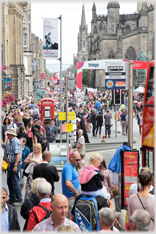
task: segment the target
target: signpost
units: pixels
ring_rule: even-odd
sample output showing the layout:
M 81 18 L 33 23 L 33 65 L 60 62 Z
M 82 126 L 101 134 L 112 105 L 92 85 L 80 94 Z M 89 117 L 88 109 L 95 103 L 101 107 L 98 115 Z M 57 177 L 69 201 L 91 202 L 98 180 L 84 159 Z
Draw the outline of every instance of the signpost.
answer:
M 105 66 L 105 88 L 108 89 L 126 89 L 126 62 L 120 61 L 106 61 Z
M 68 80 L 68 89 L 75 89 L 75 78 L 70 77 L 66 80 Z

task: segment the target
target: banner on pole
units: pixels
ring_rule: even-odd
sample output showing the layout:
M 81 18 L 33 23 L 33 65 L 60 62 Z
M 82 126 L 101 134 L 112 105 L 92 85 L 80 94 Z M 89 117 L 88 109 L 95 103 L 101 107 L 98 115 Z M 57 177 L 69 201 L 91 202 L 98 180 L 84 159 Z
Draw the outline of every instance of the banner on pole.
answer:
M 47 59 L 58 59 L 58 19 L 56 18 L 43 18 L 43 50 L 44 58 Z

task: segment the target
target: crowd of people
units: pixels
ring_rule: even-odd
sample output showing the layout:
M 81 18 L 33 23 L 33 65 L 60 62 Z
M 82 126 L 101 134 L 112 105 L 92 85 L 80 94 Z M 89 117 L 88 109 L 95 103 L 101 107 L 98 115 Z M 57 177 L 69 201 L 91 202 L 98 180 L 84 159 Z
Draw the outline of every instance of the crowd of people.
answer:
M 106 231 L 145 230 L 154 230 L 154 202 L 155 196 L 148 191 L 154 178 L 150 171 L 144 171 L 139 174 L 138 181 L 141 186 L 140 191 L 134 194 L 130 197 L 127 211 L 128 217 L 128 223 L 126 226 L 120 209 L 114 209 L 112 199 L 118 196 L 118 186 L 112 183 L 111 178 L 111 171 L 107 168 L 104 158 L 98 153 L 93 153 L 90 157 L 88 165 L 84 165 L 85 149 L 85 143 L 89 142 L 89 138 L 87 133 L 92 131 L 92 136 L 101 138 L 101 129 L 104 124 L 105 128 L 105 137 L 111 138 L 112 114 L 113 107 L 111 91 L 107 90 L 105 92 L 99 91 L 95 93 L 87 91 L 86 88 L 83 98 L 76 96 L 76 90 L 68 91 L 68 110 L 74 111 L 77 119 L 77 139 L 74 145 L 69 144 L 69 162 L 66 163 L 62 171 L 62 194 L 55 194 L 55 188 L 54 184 L 60 180 L 60 177 L 56 167 L 50 164 L 52 159 L 52 155 L 47 149 L 49 143 L 56 143 L 59 130 L 59 125 L 58 114 L 61 109 L 60 104 L 60 96 L 59 91 L 55 93 L 54 119 L 50 119 L 46 127 L 41 120 L 41 103 L 34 100 L 33 93 L 24 99 L 18 99 L 10 105 L 9 110 L 2 107 L 2 145 L 3 153 L 9 155 L 10 163 L 7 173 L 7 180 L 8 192 L 6 188 L 1 189 L 2 200 L 1 204 L 2 226 L 2 231 L 20 230 L 16 207 L 21 207 L 20 215 L 25 219 L 23 231 L 78 231 L 82 231 L 82 227 L 77 220 L 77 213 L 79 201 L 87 198 L 94 197 L 97 203 L 97 226 L 91 227 L 91 231 Z M 127 134 L 128 128 L 128 97 L 125 92 L 124 103 L 118 107 L 118 119 L 121 123 L 123 135 Z M 135 116 L 138 120 L 139 130 L 141 135 L 142 117 L 142 99 L 134 100 L 134 110 Z M 62 91 L 63 98 L 62 107 L 63 111 L 67 110 L 64 91 L 64 87 Z M 136 194 L 139 195 L 145 207 L 146 211 L 144 209 Z M 22 197 L 22 192 L 25 188 L 24 197 Z M 132 204 L 134 200 L 136 200 L 136 204 Z

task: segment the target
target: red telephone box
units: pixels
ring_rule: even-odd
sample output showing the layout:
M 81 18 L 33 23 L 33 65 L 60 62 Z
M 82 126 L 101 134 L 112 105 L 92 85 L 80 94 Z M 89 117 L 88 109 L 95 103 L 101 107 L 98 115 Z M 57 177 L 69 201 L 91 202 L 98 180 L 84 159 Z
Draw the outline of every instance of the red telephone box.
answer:
M 50 123 L 50 119 L 53 118 L 54 118 L 54 101 L 50 98 L 43 98 L 45 99 L 41 99 L 41 120 L 43 123 L 44 128 L 46 125 Z

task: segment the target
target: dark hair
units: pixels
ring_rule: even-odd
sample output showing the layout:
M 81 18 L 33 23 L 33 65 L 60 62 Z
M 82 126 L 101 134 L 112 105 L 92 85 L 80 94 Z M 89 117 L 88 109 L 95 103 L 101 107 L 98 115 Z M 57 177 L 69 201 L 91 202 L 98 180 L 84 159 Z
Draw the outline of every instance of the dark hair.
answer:
M 34 128 L 37 128 L 39 131 L 41 129 L 40 125 L 36 124 L 35 123 Z
M 99 115 L 103 114 L 101 113 L 103 112 L 99 111 Z
M 6 122 L 5 122 L 7 118 L 8 120 L 8 124 L 10 124 L 10 120 L 9 117 L 5 117 L 4 121 L 3 119 L 3 123 L 6 127 Z
M 153 177 L 152 173 L 149 171 L 145 171 L 141 173 L 138 175 L 138 178 L 140 183 L 143 187 L 148 185 L 150 181 L 151 182 L 153 178 Z
M 130 149 L 131 147 L 129 143 L 130 142 L 123 142 L 123 145 L 125 145 L 129 147 Z
M 106 163 L 104 159 L 103 160 L 100 165 L 99 167 L 100 171 L 102 169 L 107 169 Z
M 25 128 L 24 125 L 20 125 L 18 131 L 19 132 L 24 132 Z

